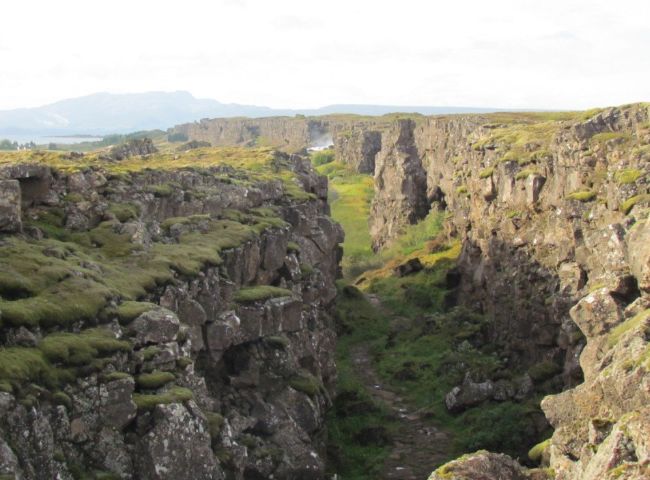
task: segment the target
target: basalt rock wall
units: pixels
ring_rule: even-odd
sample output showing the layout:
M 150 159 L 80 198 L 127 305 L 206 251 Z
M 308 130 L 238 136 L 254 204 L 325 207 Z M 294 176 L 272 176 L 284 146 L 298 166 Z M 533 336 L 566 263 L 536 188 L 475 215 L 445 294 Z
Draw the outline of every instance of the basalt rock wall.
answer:
M 108 237 L 120 239 L 134 254 L 129 274 L 139 282 L 138 257 L 169 250 L 163 261 L 176 264 L 174 255 L 189 254 L 173 248 L 196 234 L 221 242 L 215 231 L 248 231 L 252 212 L 267 219 L 257 223 L 256 232 L 223 245 L 218 258 L 193 264 L 151 284 L 133 303 L 112 292 L 96 315 L 81 315 L 68 325 L 20 323 L 12 303 L 30 300 L 11 292 L 3 276 L 0 352 L 33 363 L 0 365 L 0 477 L 27 480 L 49 478 L 197 479 L 248 478 L 324 479 L 324 458 L 320 435 L 336 372 L 333 358 L 335 339 L 330 310 L 335 295 L 342 230 L 328 216 L 326 179 L 316 175 L 304 159 L 279 155 L 276 160 L 296 178 L 301 194 L 290 197 L 279 179 L 243 182 L 242 173 L 228 166 L 165 171 L 152 169 L 127 175 L 111 173 L 99 166 L 71 173 L 34 162 L 1 167 L 0 248 L 33 248 L 57 264 L 65 260 L 78 266 L 75 275 L 100 283 L 114 265 L 107 256 L 85 257 L 90 252 L 72 243 L 101 227 L 106 237 L 93 237 L 98 249 Z M 47 371 L 68 372 L 53 386 L 34 365 L 46 358 Z M 33 219 L 50 218 L 54 211 L 61 220 L 60 230 L 49 230 Z M 44 191 L 26 203 L 29 192 L 20 186 L 39 184 Z M 92 350 L 79 350 L 78 339 L 93 339 Z M 85 366 L 73 358 L 91 355 Z M 195 256 L 206 255 L 199 245 Z
M 513 368 L 527 367 L 552 390 L 576 387 L 546 398 L 542 406 L 555 431 L 550 446 L 550 464 L 557 479 L 647 478 L 649 466 L 647 410 L 650 404 L 648 324 L 650 300 L 648 251 L 650 184 L 650 129 L 648 105 L 634 105 L 554 119 L 501 115 L 428 118 L 424 121 L 398 121 L 382 138 L 382 148 L 377 157 L 371 227 L 375 249 L 385 247 L 408 224 L 423 218 L 430 208 L 446 212 L 448 235 L 461 239 L 463 247 L 458 266 L 461 277 L 457 300 L 489 315 L 492 340 L 505 361 Z

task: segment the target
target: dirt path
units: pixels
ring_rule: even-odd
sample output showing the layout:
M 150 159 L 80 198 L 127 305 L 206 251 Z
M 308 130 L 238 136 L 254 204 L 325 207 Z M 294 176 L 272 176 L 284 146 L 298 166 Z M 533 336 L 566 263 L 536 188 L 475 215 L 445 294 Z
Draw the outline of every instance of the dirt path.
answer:
M 438 429 L 433 422 L 415 409 L 395 392 L 390 390 L 381 380 L 376 370 L 367 343 L 358 346 L 351 351 L 352 361 L 360 378 L 370 395 L 377 401 L 384 404 L 393 411 L 396 417 L 400 419 L 400 426 L 393 436 L 393 443 L 389 454 L 385 460 L 383 472 L 381 478 L 387 480 L 426 480 L 435 467 L 449 458 L 451 439 L 449 434 Z M 377 298 L 369 297 L 370 302 L 378 306 L 379 302 Z

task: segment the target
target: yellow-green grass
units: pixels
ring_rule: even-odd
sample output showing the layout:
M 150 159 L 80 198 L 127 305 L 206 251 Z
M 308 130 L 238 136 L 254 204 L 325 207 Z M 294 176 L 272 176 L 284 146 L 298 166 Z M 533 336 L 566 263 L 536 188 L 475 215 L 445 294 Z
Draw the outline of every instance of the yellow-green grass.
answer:
M 591 190 L 579 190 L 571 193 L 567 196 L 568 199 L 583 202 L 589 202 L 595 199 L 597 195 L 595 191 Z
M 632 209 L 635 205 L 642 203 L 646 203 L 650 202 L 650 194 L 640 194 L 632 197 L 622 202 L 619 208 L 624 214 L 628 214 Z
M 140 393 L 133 394 L 133 399 L 139 410 L 152 410 L 156 405 L 176 403 L 184 402 L 193 399 L 193 392 L 189 389 L 181 387 L 173 387 L 163 393 L 153 394 L 138 394 Z
M 125 352 L 131 350 L 131 344 L 127 341 L 115 339 L 111 331 L 100 329 L 87 329 L 78 334 L 64 333 L 58 333 L 47 336 L 42 340 L 38 347 L 12 347 L 0 349 L 0 383 L 12 390 L 19 389 L 26 384 L 36 384 L 43 385 L 49 388 L 56 388 L 74 380 L 77 376 L 101 369 L 103 365 L 101 359 L 112 355 L 118 352 Z
M 619 171 L 615 173 L 615 178 L 618 184 L 632 184 L 636 182 L 640 178 L 644 176 L 643 172 L 641 170 L 632 168 L 627 168 L 629 169 L 624 169 Z
M 346 278 L 354 277 L 362 271 L 369 267 L 378 265 L 378 260 L 372 249 L 368 221 L 370 213 L 370 206 L 374 193 L 372 176 L 363 174 L 355 174 L 344 165 L 333 161 L 318 168 L 319 172 L 328 176 L 329 180 L 331 214 L 334 219 L 341 224 L 345 232 L 345 239 L 343 244 L 344 256 L 342 263 L 343 273 Z
M 234 299 L 236 303 L 250 303 L 267 300 L 273 298 L 291 296 L 292 292 L 287 289 L 273 286 L 263 285 L 258 286 L 240 288 L 235 294 Z

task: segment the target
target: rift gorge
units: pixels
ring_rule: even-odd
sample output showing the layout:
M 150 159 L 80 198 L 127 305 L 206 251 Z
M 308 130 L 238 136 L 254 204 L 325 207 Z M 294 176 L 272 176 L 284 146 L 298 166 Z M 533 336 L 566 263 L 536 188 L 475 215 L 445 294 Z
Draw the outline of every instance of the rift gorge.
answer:
M 0 152 L 0 479 L 127 480 L 389 479 L 406 480 L 638 480 L 650 478 L 650 107 L 641 103 L 589 111 L 444 115 L 394 114 L 379 116 L 343 115 L 210 119 L 84 145 Z

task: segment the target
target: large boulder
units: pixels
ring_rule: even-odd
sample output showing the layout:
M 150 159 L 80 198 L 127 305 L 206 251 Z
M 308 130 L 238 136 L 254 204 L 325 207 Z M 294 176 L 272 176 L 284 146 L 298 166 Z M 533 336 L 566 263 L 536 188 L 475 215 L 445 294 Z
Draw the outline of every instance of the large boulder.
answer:
M 506 455 L 493 453 L 485 451 L 479 451 L 472 454 L 466 455 L 446 464 L 439 468 L 430 475 L 428 480 L 530 480 L 533 478 L 516 461 Z
M 153 428 L 145 435 L 139 438 L 137 446 L 137 469 L 140 473 L 140 477 L 152 480 L 175 480 L 183 478 L 198 480 L 222 480 L 224 476 L 211 449 L 211 442 L 206 419 L 194 402 L 190 401 L 187 405 L 180 404 L 158 405 L 153 414 Z
M 176 314 L 171 311 L 164 308 L 159 308 L 144 313 L 135 319 L 129 326 L 127 331 L 133 338 L 137 346 L 142 346 L 150 344 L 160 344 L 174 341 L 180 328 L 180 322 Z

